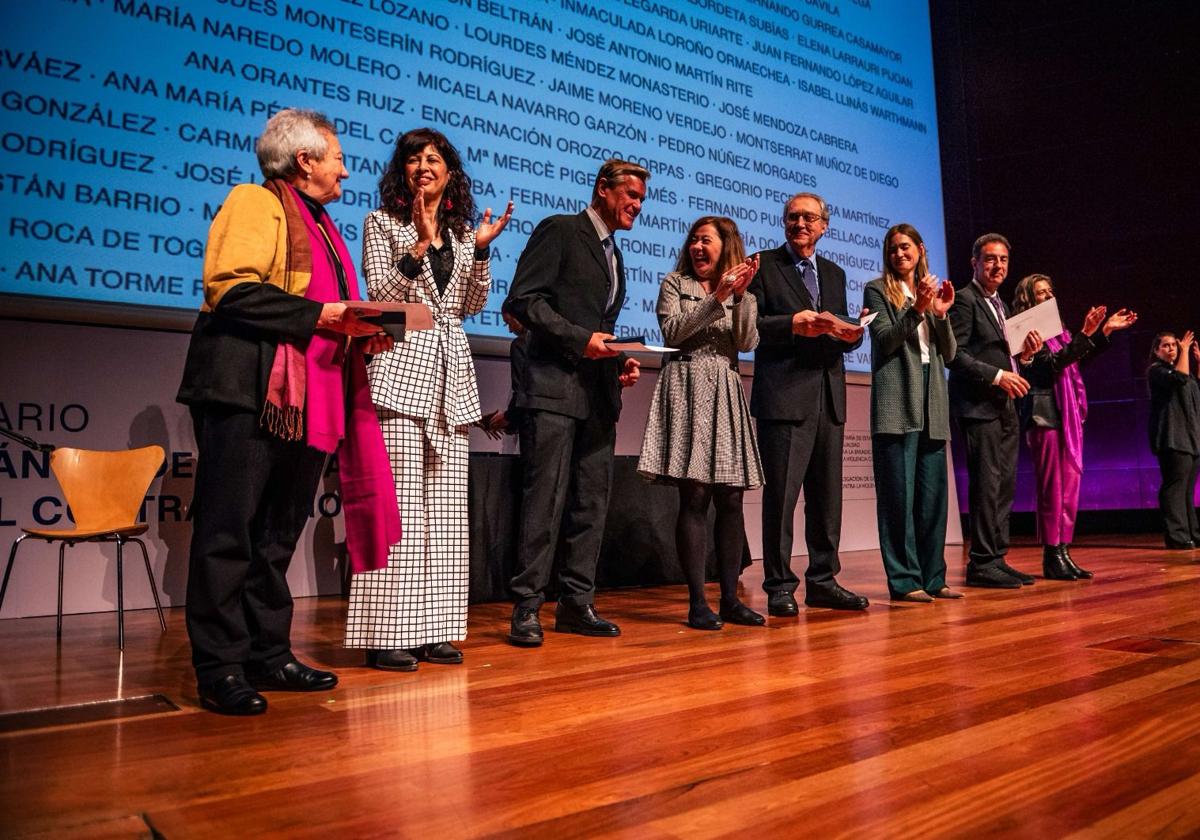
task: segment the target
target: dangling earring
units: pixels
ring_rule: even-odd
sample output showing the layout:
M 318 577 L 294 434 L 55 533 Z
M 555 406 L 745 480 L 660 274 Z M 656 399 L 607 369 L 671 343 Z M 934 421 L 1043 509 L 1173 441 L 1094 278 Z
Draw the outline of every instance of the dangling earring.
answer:
M 447 211 L 453 209 L 453 202 L 448 198 L 444 200 L 443 209 Z

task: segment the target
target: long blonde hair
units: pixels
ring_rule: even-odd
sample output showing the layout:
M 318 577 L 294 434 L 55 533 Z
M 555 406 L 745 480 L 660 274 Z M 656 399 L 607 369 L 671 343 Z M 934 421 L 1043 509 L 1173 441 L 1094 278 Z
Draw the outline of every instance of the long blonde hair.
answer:
M 918 231 L 909 223 L 900 223 L 890 227 L 883 240 L 883 269 L 884 293 L 889 302 L 898 309 L 903 308 L 905 301 L 903 281 L 892 269 L 889 258 L 889 249 L 892 238 L 897 234 L 907 236 L 922 252 L 914 272 L 914 280 L 918 280 L 928 274 L 928 263 L 924 248 L 923 240 Z

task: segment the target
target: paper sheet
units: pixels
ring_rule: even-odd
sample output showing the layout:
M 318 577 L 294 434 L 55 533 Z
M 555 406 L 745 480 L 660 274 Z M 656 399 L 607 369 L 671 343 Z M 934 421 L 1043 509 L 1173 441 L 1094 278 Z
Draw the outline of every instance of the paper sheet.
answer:
M 1016 356 L 1021 353 L 1025 339 L 1030 331 L 1036 330 L 1044 340 L 1060 335 L 1064 329 L 1061 320 L 1056 299 L 1050 298 L 1042 303 L 1005 319 L 1005 329 L 1010 355 Z

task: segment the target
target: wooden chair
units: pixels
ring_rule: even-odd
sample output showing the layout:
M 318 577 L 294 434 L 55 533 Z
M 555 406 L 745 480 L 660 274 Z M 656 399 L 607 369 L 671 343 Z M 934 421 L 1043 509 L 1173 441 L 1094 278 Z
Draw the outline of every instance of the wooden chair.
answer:
M 123 547 L 126 542 L 136 543 L 142 552 L 162 631 L 166 632 L 166 625 L 155 580 L 144 544 L 138 537 L 147 531 L 148 526 L 137 521 L 146 492 L 164 460 L 164 449 L 156 445 L 136 449 L 117 451 L 100 451 L 58 447 L 50 453 L 50 466 L 62 490 L 75 522 L 75 527 L 64 529 L 22 528 L 23 533 L 13 542 L 0 591 L 1 610 L 18 547 L 29 537 L 60 543 L 59 556 L 57 612 L 57 638 L 62 637 L 64 556 L 65 548 L 79 542 L 115 542 L 117 546 L 117 590 L 118 642 L 121 650 L 124 646 L 123 584 Z

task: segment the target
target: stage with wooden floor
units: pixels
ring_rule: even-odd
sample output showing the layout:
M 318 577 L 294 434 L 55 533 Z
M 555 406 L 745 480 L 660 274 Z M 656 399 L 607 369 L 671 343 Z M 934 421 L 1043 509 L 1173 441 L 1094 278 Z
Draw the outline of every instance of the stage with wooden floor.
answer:
M 797 619 L 770 619 L 768 627 L 702 632 L 685 627 L 686 589 L 676 586 L 602 592 L 597 608 L 624 629 L 619 639 L 592 639 L 550 632 L 552 608 L 542 610 L 548 637 L 541 650 L 518 650 L 503 642 L 510 610 L 506 603 L 472 606 L 465 664 L 394 674 L 365 669 L 357 652 L 340 648 L 345 605 L 334 596 L 298 600 L 293 640 L 301 659 L 337 670 L 342 683 L 330 694 L 269 694 L 270 711 L 263 717 L 233 720 L 198 708 L 181 608 L 170 611 L 164 636 L 152 610 L 128 614 L 126 653 L 118 655 L 114 614 L 66 616 L 61 647 L 55 645 L 54 618 L 0 620 L 0 837 L 433 837 L 674 837 L 987 836 L 1182 837 L 1200 830 L 1200 554 L 1164 551 L 1157 539 L 1124 536 L 1083 540 L 1072 553 L 1097 579 L 1070 583 L 1041 580 L 1019 591 L 966 590 L 967 599 L 929 604 L 890 604 L 877 551 L 845 554 L 841 582 L 873 600 L 865 615 L 803 609 Z M 759 563 L 743 577 L 749 605 L 766 612 Z M 1016 548 L 1009 562 L 1027 571 L 1040 570 L 1040 548 Z M 951 585 L 961 585 L 963 555 L 951 548 Z

